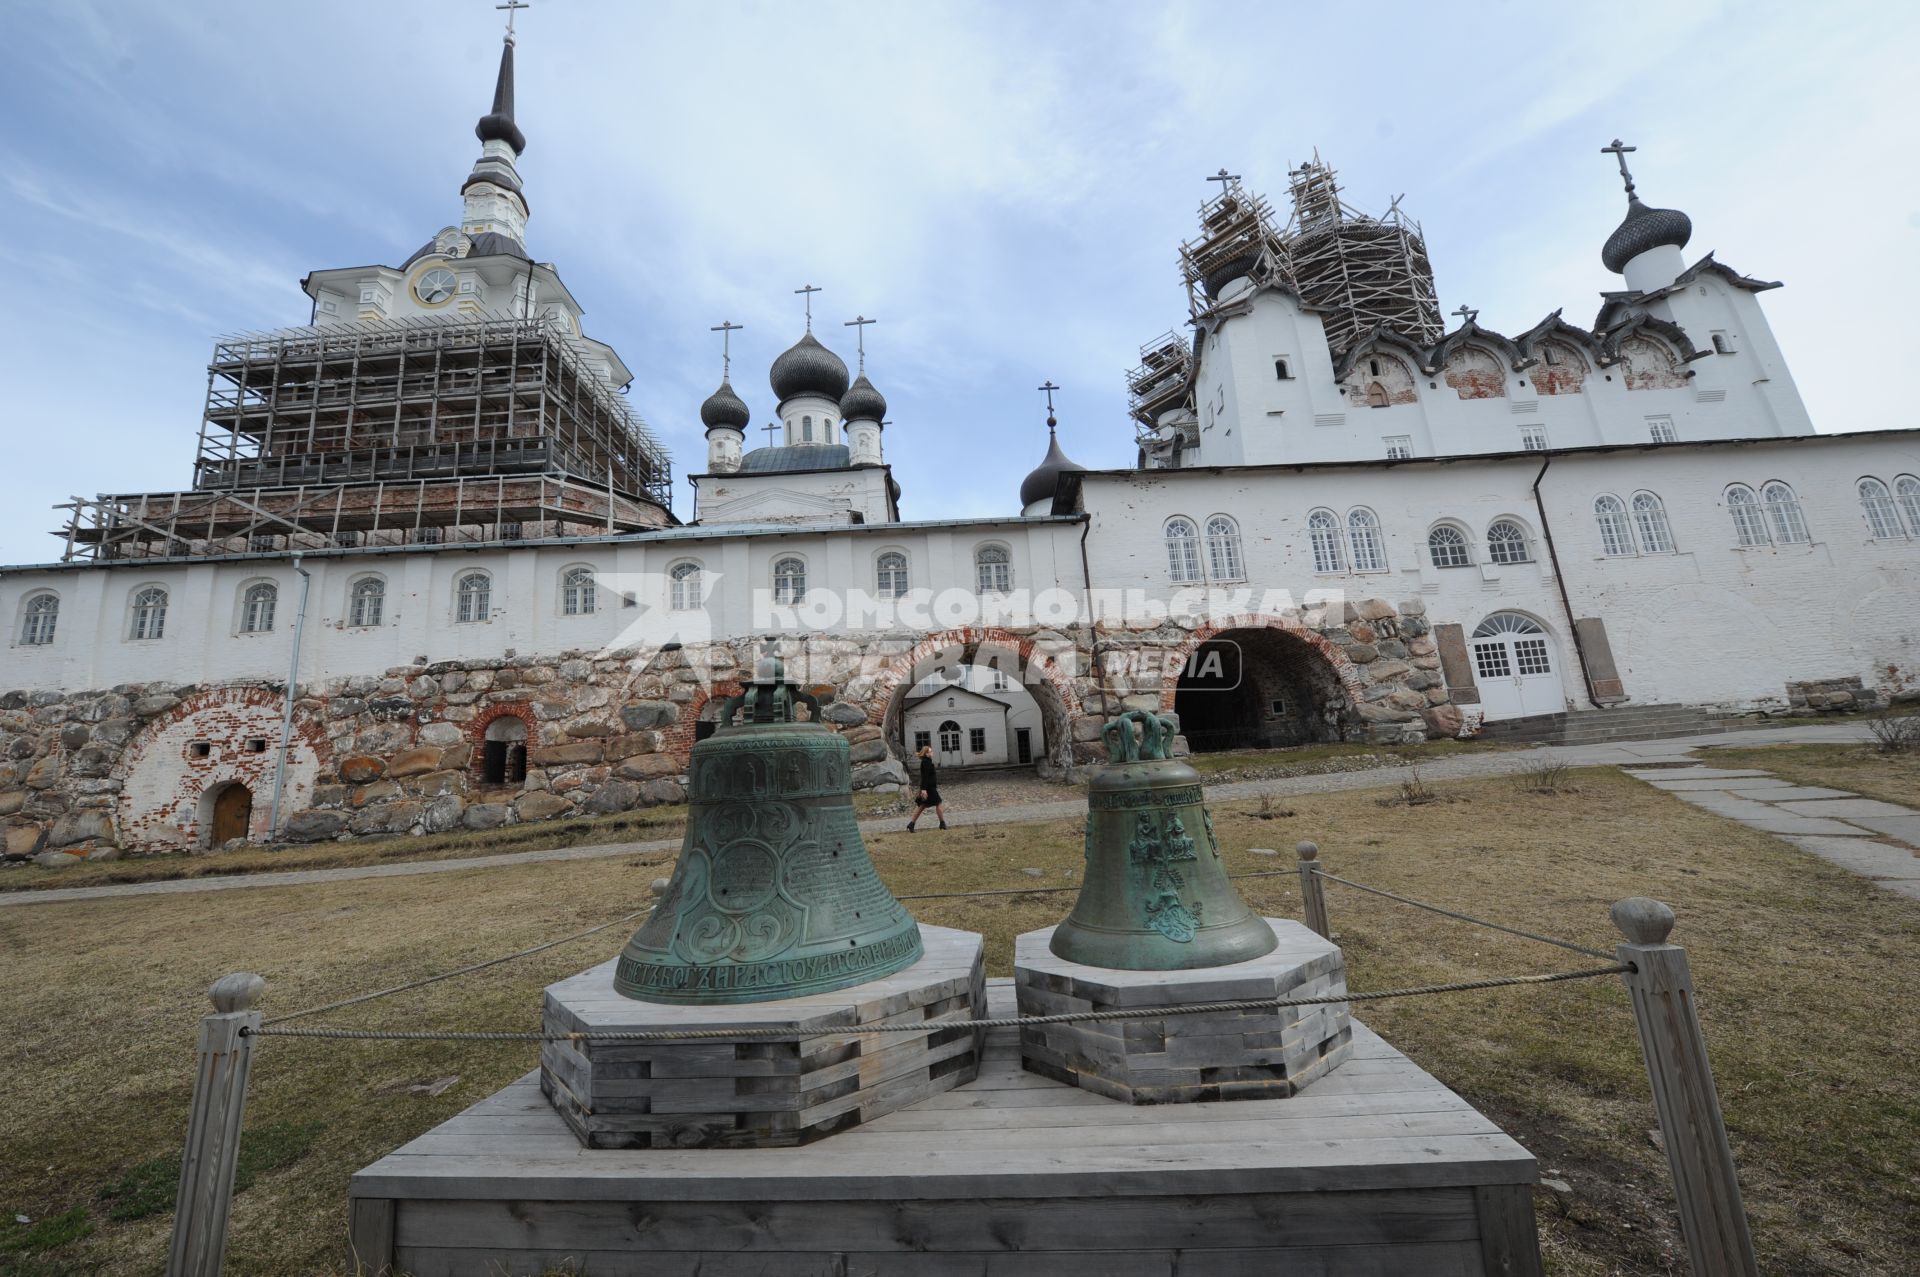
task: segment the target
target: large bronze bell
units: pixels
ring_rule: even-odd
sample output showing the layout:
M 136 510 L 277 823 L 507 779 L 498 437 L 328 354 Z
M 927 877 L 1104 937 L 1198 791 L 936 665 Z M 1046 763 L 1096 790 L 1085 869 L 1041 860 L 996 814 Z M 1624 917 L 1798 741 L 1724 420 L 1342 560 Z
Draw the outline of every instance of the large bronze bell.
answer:
M 1228 878 L 1204 803 L 1200 776 L 1191 766 L 1168 755 L 1178 726 L 1173 718 L 1133 709 L 1107 722 L 1101 732 L 1112 762 L 1093 777 L 1089 787 L 1084 881 L 1072 914 L 1055 929 L 1049 948 L 1061 958 L 1091 966 L 1131 970 L 1172 970 L 1221 966 L 1261 957 L 1278 943 L 1271 926 L 1249 909 Z
M 668 888 L 617 964 L 615 990 L 629 997 L 661 1003 L 722 1004 L 755 1002 L 838 990 L 891 974 L 920 960 L 922 949 L 919 927 L 878 876 L 860 836 L 851 799 L 849 748 L 845 739 L 819 721 L 819 702 L 786 680 L 783 663 L 768 647 L 744 693 L 723 703 L 719 728 L 691 750 L 689 826 Z M 810 705 L 814 722 L 793 721 L 798 703 Z

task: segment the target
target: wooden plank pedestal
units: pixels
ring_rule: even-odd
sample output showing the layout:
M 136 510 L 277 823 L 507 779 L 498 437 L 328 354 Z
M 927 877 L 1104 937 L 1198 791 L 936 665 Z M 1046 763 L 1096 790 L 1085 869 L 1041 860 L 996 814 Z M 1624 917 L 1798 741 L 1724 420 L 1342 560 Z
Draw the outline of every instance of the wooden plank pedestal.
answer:
M 942 1027 L 943 1022 L 980 1019 L 985 1004 L 984 945 L 978 933 L 922 925 L 923 957 L 899 972 L 833 992 L 733 1005 L 673 1005 L 634 1000 L 613 990 L 613 959 L 547 988 L 542 1020 L 548 1033 L 775 1029 L 799 1035 L 797 1041 L 725 1037 L 679 1042 L 545 1042 L 541 1052 L 541 1089 L 583 1143 L 595 1149 L 736 1147 L 770 1147 L 808 1143 L 956 1086 L 972 1077 L 979 1061 L 979 1030 Z M 917 1031 L 860 1035 L 859 1027 L 905 1024 Z
M 979 1075 L 969 1083 L 802 1148 L 587 1150 L 544 1098 L 533 1073 L 357 1174 L 352 1183 L 354 1244 L 369 1273 L 534 1275 L 551 1266 L 601 1277 L 848 1277 L 1260 1277 L 1533 1276 L 1541 1271 L 1532 1209 L 1533 1157 L 1465 1102 L 1356 1022 L 1349 1060 L 1290 1099 L 1134 1107 L 1038 1076 L 1022 1068 L 1016 1029 L 989 1031 Z M 989 1015 L 1014 1015 L 1011 980 L 988 981 Z

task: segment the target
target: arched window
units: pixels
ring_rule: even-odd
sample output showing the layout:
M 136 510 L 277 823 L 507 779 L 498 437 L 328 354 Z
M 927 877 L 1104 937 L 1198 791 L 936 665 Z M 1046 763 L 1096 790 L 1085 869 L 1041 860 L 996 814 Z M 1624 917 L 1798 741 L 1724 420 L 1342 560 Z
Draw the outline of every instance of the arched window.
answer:
M 375 627 L 383 624 L 385 582 L 380 577 L 367 577 L 355 582 L 350 590 L 349 627 Z
M 1470 550 L 1465 537 L 1458 529 L 1450 525 L 1438 525 L 1430 531 L 1427 542 L 1434 567 L 1441 568 L 1470 566 L 1472 562 Z
M 1170 579 L 1176 583 L 1190 583 L 1202 580 L 1197 529 L 1191 521 L 1183 517 L 1174 517 L 1166 523 L 1164 530 Z
M 156 640 L 163 637 L 168 600 L 168 593 L 163 587 L 149 586 L 138 591 L 133 597 L 130 636 L 134 640 Z
M 1213 580 L 1221 582 L 1239 581 L 1245 578 L 1239 532 L 1233 520 L 1224 514 L 1209 517 L 1206 526 L 1206 543 L 1208 570 Z
M 958 753 L 960 749 L 960 726 L 955 720 L 946 720 L 941 723 L 939 729 L 939 748 L 942 753 Z
M 1385 571 L 1387 566 L 1378 519 L 1371 510 L 1361 507 L 1348 512 L 1347 524 L 1350 558 L 1355 572 Z
M 1510 520 L 1499 520 L 1488 526 L 1487 539 L 1489 557 L 1494 564 L 1517 564 L 1531 561 L 1530 549 L 1525 531 L 1516 523 Z
M 805 561 L 797 557 L 789 556 L 777 560 L 773 566 L 774 602 L 779 605 L 792 605 L 797 603 L 807 594 L 807 578 Z
M 1667 515 L 1661 498 L 1649 491 L 1639 491 L 1631 499 L 1632 518 L 1642 553 L 1671 553 L 1675 548 Z
M 1736 529 L 1739 546 L 1761 546 L 1770 543 L 1767 528 L 1755 494 L 1751 488 L 1737 484 L 1728 488 L 1725 494 L 1725 503 Z
M 20 637 L 20 644 L 31 646 L 48 645 L 52 643 L 56 630 L 59 602 L 58 596 L 49 591 L 28 596 L 23 607 Z
M 594 613 L 597 609 L 597 589 L 592 569 L 581 566 L 568 569 L 563 572 L 561 580 L 563 615 L 585 615 Z
M 1780 544 L 1806 544 L 1810 539 L 1799 501 L 1790 486 L 1780 481 L 1770 481 L 1762 488 L 1762 498 L 1775 543 Z
M 984 545 L 977 548 L 975 558 L 977 588 L 981 594 L 1004 594 L 1010 592 L 1012 585 L 1012 575 L 1009 551 L 1004 546 L 996 545 Z
M 517 784 L 525 782 L 527 724 L 514 714 L 504 714 L 490 721 L 486 727 L 481 761 L 482 781 L 487 784 Z
M 242 633 L 260 633 L 269 632 L 273 629 L 277 602 L 277 588 L 273 583 L 262 582 L 249 586 L 243 593 L 241 610 L 240 629 Z
M 1920 538 L 1920 477 L 1903 475 L 1896 478 L 1894 490 L 1897 501 L 1904 514 L 1909 533 L 1913 537 Z
M 1615 557 L 1631 556 L 1635 554 L 1635 545 L 1625 505 L 1620 498 L 1611 494 L 1603 494 L 1595 499 L 1594 510 L 1604 555 Z
M 884 598 L 898 598 L 904 596 L 909 587 L 908 559 L 904 553 L 897 551 L 889 551 L 880 555 L 876 561 L 876 583 L 878 596 Z
M 1877 479 L 1869 477 L 1858 481 L 1857 490 L 1869 525 L 1871 537 L 1876 540 L 1900 539 L 1905 535 L 1897 509 L 1886 485 Z
M 698 562 L 688 561 L 676 564 L 669 570 L 670 588 L 670 609 L 676 611 L 700 610 L 704 603 L 704 590 L 703 569 Z M 798 566 L 799 590 L 804 593 L 804 566 Z M 776 590 L 779 582 L 779 567 L 776 565 Z M 799 564 L 799 560 L 782 560 L 783 563 Z
M 801 420 L 802 430 L 802 442 L 809 443 L 813 441 L 813 418 L 809 415 L 803 415 Z
M 1344 547 L 1337 520 L 1330 510 L 1313 510 L 1307 519 L 1314 561 L 1314 570 L 1318 573 L 1337 573 L 1345 570 Z
M 477 571 L 464 574 L 458 579 L 456 587 L 456 623 L 480 622 L 488 619 L 490 612 L 490 577 L 486 572 Z

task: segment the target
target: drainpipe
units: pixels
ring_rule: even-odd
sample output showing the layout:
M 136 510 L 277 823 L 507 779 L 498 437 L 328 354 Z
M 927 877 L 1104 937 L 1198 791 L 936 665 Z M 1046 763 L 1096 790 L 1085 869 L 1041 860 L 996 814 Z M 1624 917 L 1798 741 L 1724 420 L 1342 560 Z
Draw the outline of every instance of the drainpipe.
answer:
M 1530 487 L 1554 575 L 1558 593 L 1569 629 L 1580 670 L 1583 691 L 1590 704 L 1596 709 L 1606 709 L 1594 697 L 1586 656 L 1580 637 L 1540 489 L 1542 481 L 1551 463 L 1551 455 L 1545 458 Z
M 289 749 L 302 640 L 311 580 L 310 573 L 301 566 L 301 553 L 292 554 L 291 565 L 301 579 L 300 597 L 293 628 L 292 652 L 284 700 L 282 725 L 272 793 L 269 822 L 269 842 L 277 839 L 280 832 L 280 817 L 286 766 Z

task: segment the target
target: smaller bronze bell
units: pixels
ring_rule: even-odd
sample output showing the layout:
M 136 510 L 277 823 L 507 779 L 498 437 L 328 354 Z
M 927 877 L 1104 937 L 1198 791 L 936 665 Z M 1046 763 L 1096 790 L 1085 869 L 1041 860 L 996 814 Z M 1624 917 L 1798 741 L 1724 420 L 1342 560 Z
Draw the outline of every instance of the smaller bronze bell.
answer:
M 1200 776 L 1189 764 L 1168 755 L 1178 724 L 1170 717 L 1132 709 L 1107 722 L 1101 732 L 1112 762 L 1093 777 L 1089 787 L 1084 881 L 1072 914 L 1055 929 L 1049 948 L 1057 957 L 1091 966 L 1130 970 L 1176 970 L 1230 965 L 1262 956 L 1275 948 L 1278 940 L 1269 924 L 1249 909 L 1228 878 L 1204 803 Z

